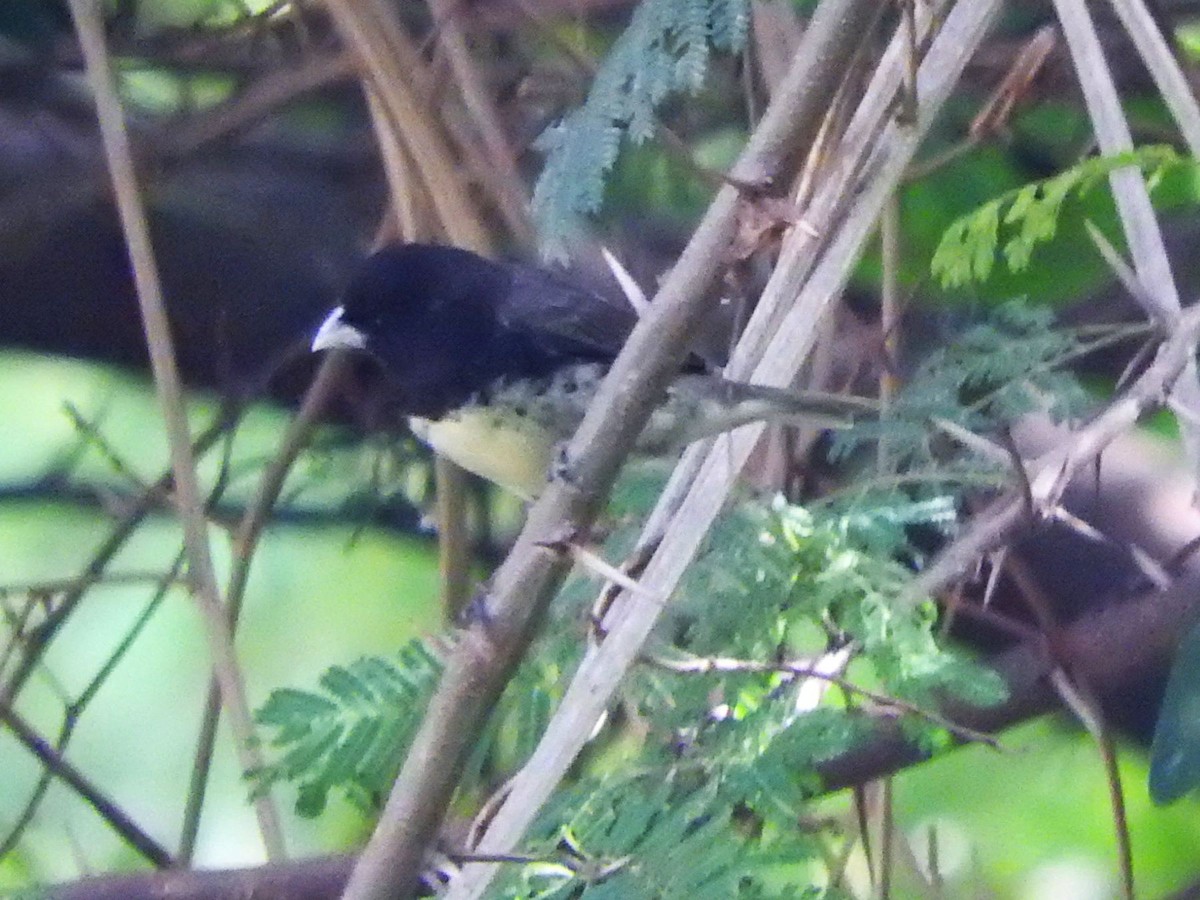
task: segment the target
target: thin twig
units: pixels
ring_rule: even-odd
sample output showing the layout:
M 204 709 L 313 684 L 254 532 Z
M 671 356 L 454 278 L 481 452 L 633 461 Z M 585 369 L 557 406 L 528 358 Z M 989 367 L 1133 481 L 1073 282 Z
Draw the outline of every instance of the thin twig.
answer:
M 882 363 L 880 367 L 879 398 L 881 413 L 886 414 L 900 388 L 899 378 L 895 374 L 898 370 L 901 314 L 900 286 L 902 255 L 901 238 L 901 197 L 898 191 L 886 204 L 880 224 L 880 255 L 882 270 L 880 306 L 880 322 Z M 886 475 L 892 467 L 889 458 L 888 438 L 884 434 L 878 442 L 877 469 L 880 475 Z
M 467 473 L 452 461 L 437 454 L 435 461 L 437 527 L 439 556 L 439 575 L 441 586 L 443 616 L 447 623 L 459 622 L 459 615 L 469 601 L 471 593 L 471 570 L 473 551 L 471 535 L 467 520 Z
M 1143 174 L 1134 165 L 1110 172 L 1108 178 L 1138 280 L 1142 287 L 1134 296 L 1150 318 L 1164 330 L 1172 329 L 1180 317 L 1181 301 Z M 1053 0 L 1074 66 L 1099 148 L 1107 156 L 1134 151 L 1133 140 L 1110 69 L 1106 61 L 1091 14 L 1084 0 Z M 1192 360 L 1173 388 L 1178 405 L 1194 412 L 1200 408 L 1200 373 Z M 1188 457 L 1194 482 L 1200 483 L 1200 421 L 1191 421 L 1188 416 L 1179 416 L 1179 425 L 1184 449 Z
M 880 825 L 880 844 L 879 865 L 877 885 L 879 900 L 891 900 L 895 847 L 895 831 L 893 792 L 893 784 L 891 776 L 886 776 L 878 782 L 882 793 L 879 811 Z
M 438 40 L 444 48 L 464 103 L 471 116 L 471 123 L 478 131 L 495 175 L 497 190 L 497 205 L 508 227 L 522 244 L 531 245 L 535 237 L 528 213 L 528 196 L 518 171 L 515 156 L 494 104 L 485 87 L 483 78 L 470 52 L 460 20 L 461 4 L 455 9 L 455 0 L 427 0 L 436 21 Z
M 994 736 L 957 723 L 940 714 L 904 700 L 862 687 L 844 677 L 824 671 L 808 662 L 786 661 L 763 661 L 716 657 L 699 657 L 691 656 L 677 659 L 659 654 L 643 656 L 643 661 L 668 671 L 683 674 L 739 673 L 785 673 L 800 678 L 812 678 L 835 685 L 847 693 L 865 697 L 883 709 L 896 709 L 924 719 L 956 735 L 964 741 L 981 743 L 998 750 L 1003 748 Z
M 130 485 L 143 492 L 147 487 L 133 467 L 126 463 L 122 456 L 106 439 L 97 424 L 87 419 L 74 403 L 67 402 L 63 404 L 63 409 L 73 426 L 79 433 L 85 445 L 94 448 L 113 471 L 127 481 Z
M 244 513 L 233 543 L 233 565 L 226 591 L 228 623 L 231 636 L 236 632 L 252 562 L 259 540 L 294 462 L 307 444 L 313 425 L 325 407 L 338 382 L 345 374 L 347 363 L 344 353 L 334 353 L 327 356 L 306 393 L 300 409 L 290 425 L 273 460 L 264 470 L 255 495 Z M 214 677 L 210 683 L 186 800 L 180 839 L 179 858 L 185 864 L 190 863 L 198 833 L 221 706 L 220 685 Z
M 352 78 L 355 72 L 353 58 L 346 52 L 329 53 L 313 53 L 296 66 L 281 67 L 266 73 L 256 80 L 250 81 L 239 91 L 224 102 L 179 120 L 172 120 L 169 126 L 151 134 L 145 142 L 145 151 L 157 159 L 167 162 L 183 159 L 217 142 L 227 140 L 249 129 L 302 96 Z
M 51 641 L 78 607 L 86 593 L 93 587 L 106 579 L 105 570 L 137 529 L 145 517 L 174 486 L 173 474 L 168 470 L 133 501 L 129 509 L 89 560 L 82 573 L 63 584 L 64 596 L 31 634 L 18 664 L 0 690 L 0 703 L 13 703 Z M 228 410 L 221 418 L 198 436 L 192 446 L 193 454 L 200 455 L 206 453 L 229 427 L 234 416 Z
M 13 734 L 21 744 L 38 758 L 49 772 L 66 783 L 88 803 L 119 835 L 145 858 L 158 868 L 171 867 L 174 862 L 169 852 L 143 830 L 120 808 L 66 760 L 16 712 L 0 702 L 0 720 Z
M 491 243 L 469 199 L 470 194 L 450 150 L 412 88 L 411 80 L 417 68 L 414 55 L 391 9 L 375 0 L 329 0 L 326 5 L 343 40 L 355 53 L 363 75 L 370 80 L 398 136 L 403 142 L 426 185 L 429 197 L 447 234 L 455 244 L 483 252 Z
M 77 590 L 80 584 L 80 576 L 41 581 L 25 582 L 14 582 L 0 585 L 0 594 L 15 593 L 27 593 L 48 595 Z M 162 578 L 162 571 L 132 571 L 132 570 L 99 575 L 94 580 L 89 582 L 89 586 L 136 585 L 159 582 Z M 147 491 L 156 489 L 151 486 Z
M 1131 427 L 1148 410 L 1162 406 L 1180 374 L 1188 367 L 1200 333 L 1200 307 L 1192 307 L 1183 313 L 1173 333 L 1160 347 L 1154 361 L 1122 396 L 1114 400 L 1090 422 L 1073 430 L 1053 448 L 1026 466 L 1033 501 L 1041 509 L 1051 509 L 1057 505 L 1071 478 L 1095 459 L 1106 446 Z M 989 509 L 975 518 L 966 531 L 951 544 L 918 576 L 910 593 L 913 599 L 935 595 L 953 583 L 981 557 L 1006 543 L 1028 524 L 1027 504 L 1019 492 L 1010 491 L 990 505 Z
M 1192 155 L 1200 155 L 1200 105 L 1179 60 L 1160 29 L 1160 24 L 1144 0 L 1113 0 L 1112 6 L 1146 66 L 1170 111 Z
M 1087 688 L 1071 678 L 1059 667 L 1051 673 L 1051 682 L 1066 706 L 1084 726 L 1095 742 L 1103 764 L 1113 812 L 1113 823 L 1117 845 L 1118 867 L 1121 874 L 1122 896 L 1126 900 L 1135 900 L 1132 851 L 1128 821 L 1118 765 L 1116 745 L 1098 702 Z
M 139 636 L 167 595 L 170 588 L 178 582 L 184 559 L 182 551 L 166 573 L 158 573 L 156 579 L 158 586 L 154 594 L 109 656 L 84 689 L 64 710 L 63 722 L 54 745 L 55 752 L 62 756 L 83 712 Z M 6 836 L 0 843 L 0 860 L 15 847 L 25 828 L 33 818 L 53 779 L 53 773 L 47 769 L 42 774 L 21 811 L 15 818 Z
M 222 686 L 222 697 L 228 708 L 240 762 L 246 772 L 263 765 L 215 576 L 208 541 L 207 526 L 172 342 L 147 223 L 139 194 L 122 108 L 114 86 L 98 5 L 88 0 L 70 0 L 70 6 L 96 104 L 100 131 L 114 186 L 118 211 L 127 243 L 157 392 L 167 432 L 175 485 L 175 497 L 182 522 L 192 592 L 203 614 L 213 666 Z M 255 807 L 268 857 L 276 860 L 284 855 L 282 831 L 277 811 L 269 796 L 257 798 Z
M 573 543 L 567 543 L 566 548 L 576 563 L 607 581 L 619 586 L 625 590 L 649 596 L 639 583 L 623 571 L 605 560 L 600 556 L 583 546 Z M 661 603 L 665 602 L 665 598 L 656 598 Z

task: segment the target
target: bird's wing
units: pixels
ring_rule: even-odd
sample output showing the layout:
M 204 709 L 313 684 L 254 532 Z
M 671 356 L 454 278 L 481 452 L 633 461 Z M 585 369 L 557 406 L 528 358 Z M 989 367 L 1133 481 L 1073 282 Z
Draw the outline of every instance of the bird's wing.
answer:
M 552 272 L 514 263 L 508 265 L 511 275 L 511 287 L 496 309 L 497 322 L 501 327 L 524 334 L 546 353 L 568 357 L 579 356 L 604 361 L 615 357 L 636 322 L 636 314 L 623 298 L 610 297 L 594 292 Z

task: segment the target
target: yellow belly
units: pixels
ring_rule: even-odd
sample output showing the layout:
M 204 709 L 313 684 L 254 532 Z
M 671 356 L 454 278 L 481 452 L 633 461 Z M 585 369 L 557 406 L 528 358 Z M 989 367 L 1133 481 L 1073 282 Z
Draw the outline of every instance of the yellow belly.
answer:
M 532 500 L 540 493 L 546 484 L 554 451 L 554 441 L 535 420 L 506 418 L 502 427 L 495 412 L 478 408 L 464 410 L 436 421 L 414 417 L 409 420 L 413 433 L 439 453 L 466 469 L 505 488 L 523 499 Z

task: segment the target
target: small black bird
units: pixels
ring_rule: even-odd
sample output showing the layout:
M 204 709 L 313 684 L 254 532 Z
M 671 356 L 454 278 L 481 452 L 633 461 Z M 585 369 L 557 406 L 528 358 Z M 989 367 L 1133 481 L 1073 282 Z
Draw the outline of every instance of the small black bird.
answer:
M 314 336 L 313 351 L 346 347 L 374 356 L 388 377 L 415 434 L 447 458 L 529 500 L 544 488 L 556 447 L 573 434 L 605 373 L 637 320 L 633 310 L 535 267 L 490 261 L 468 251 L 445 246 L 406 244 L 384 248 L 370 257 L 351 282 L 340 305 L 331 312 Z M 662 456 L 699 439 L 763 418 L 801 419 L 828 427 L 844 426 L 872 410 L 870 402 L 835 395 L 795 392 L 734 382 L 693 370 L 678 375 L 638 440 L 637 451 Z

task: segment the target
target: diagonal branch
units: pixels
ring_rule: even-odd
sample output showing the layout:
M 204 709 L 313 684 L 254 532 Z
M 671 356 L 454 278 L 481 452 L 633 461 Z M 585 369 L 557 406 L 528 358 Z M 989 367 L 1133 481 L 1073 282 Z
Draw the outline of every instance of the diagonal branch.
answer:
M 773 329 L 762 324 L 778 316 L 768 309 L 752 321 L 733 358 L 746 366 L 747 346 L 759 339 L 767 349 L 751 380 L 769 384 L 789 384 L 806 356 L 827 303 L 841 291 L 882 209 L 902 177 L 923 133 L 951 90 L 998 8 L 998 0 L 976 0 L 955 5 L 920 69 L 918 90 L 921 106 L 917 127 L 885 123 L 900 79 L 892 77 L 891 65 L 902 61 L 898 50 L 888 53 L 861 105 L 835 158 L 852 160 L 869 159 L 865 172 L 850 182 L 860 189 L 839 227 L 831 230 L 820 260 L 807 272 L 802 264 L 809 237 L 798 228 L 792 237 L 804 244 L 783 253 L 780 265 L 790 275 L 789 260 L 808 278 L 791 286 L 795 302 Z M 663 606 L 635 595 L 615 604 L 605 621 L 614 623 L 599 650 L 582 664 L 536 751 L 511 783 L 511 790 L 477 849 L 484 853 L 503 852 L 515 844 L 576 756 L 609 703 L 624 674 L 636 660 Z M 719 438 L 703 463 L 692 487 L 665 531 L 667 535 L 642 577 L 642 586 L 651 597 L 669 596 L 725 502 L 732 485 L 760 437 L 764 426 L 755 424 Z M 456 899 L 481 895 L 495 867 L 468 866 L 448 896 Z M 815 17 L 805 37 L 809 39 L 818 25 Z M 804 59 L 809 51 L 802 45 L 796 57 Z
M 648 314 L 639 321 L 566 452 L 565 477 L 553 482 L 532 509 L 512 553 L 496 573 L 484 613 L 461 636 L 376 829 L 352 877 L 346 896 L 355 900 L 411 895 L 426 849 L 436 834 L 474 739 L 528 645 L 545 610 L 569 569 L 570 556 L 550 549 L 588 528 L 654 405 L 683 360 L 694 323 L 707 309 L 706 295 L 735 232 L 741 200 L 737 189 L 727 184 L 719 192 L 683 254 L 663 284 Z M 876 8 L 875 0 L 826 0 L 818 8 L 786 82 L 774 98 L 732 173 L 736 181 L 768 185 L 779 176 L 786 160 L 811 142 L 841 78 L 838 61 L 849 56 Z
M 14 710 L 0 703 L 0 722 L 31 752 L 43 763 L 50 774 L 66 783 L 96 811 L 115 831 L 147 860 L 159 868 L 169 868 L 174 862 L 169 852 L 143 830 L 118 806 L 94 785 Z
M 1141 288 L 1133 296 L 1159 328 L 1170 331 L 1180 316 L 1181 302 L 1144 178 L 1136 166 L 1113 171 L 1108 177 Z M 1110 68 L 1107 63 L 1090 13 L 1083 0 L 1055 0 L 1055 6 L 1071 55 L 1099 147 L 1106 156 L 1132 152 L 1133 141 Z M 1174 389 L 1176 402 L 1194 415 L 1178 417 L 1182 441 L 1192 468 L 1193 480 L 1200 479 L 1200 425 L 1194 412 L 1200 409 L 1200 375 L 1193 361 Z M 1173 110 L 1193 113 L 1183 119 L 1185 135 L 1194 133 L 1186 124 L 1196 120 L 1195 101 L 1183 104 L 1181 95 L 1174 94 Z M 1139 30 L 1139 48 L 1143 54 L 1153 50 L 1149 37 Z M 1158 56 L 1152 57 L 1160 61 L 1151 65 L 1161 86 L 1166 74 Z M 1139 19 L 1127 9 L 1124 18 L 1127 27 L 1136 26 Z
M 1118 436 L 1134 426 L 1145 412 L 1163 405 L 1178 380 L 1191 363 L 1200 334 L 1200 306 L 1193 306 L 1182 314 L 1173 333 L 1161 346 L 1154 361 L 1125 394 L 1111 402 L 1095 419 L 1072 432 L 1055 447 L 1028 465 L 1030 492 L 1035 510 L 1048 510 L 1057 506 L 1071 478 L 1094 460 Z M 1028 521 L 1028 502 L 1017 492 L 1010 491 L 977 517 L 963 535 L 943 551 L 915 582 L 912 592 L 914 598 L 936 594 L 950 586 L 982 556 L 1007 543 Z
M 254 554 L 260 538 L 292 466 L 307 444 L 314 423 L 327 405 L 335 386 L 346 370 L 347 361 L 343 354 L 332 354 L 322 365 L 305 395 L 301 408 L 290 426 L 273 460 L 264 472 L 255 494 L 244 514 L 233 543 L 233 565 L 227 589 L 227 616 L 231 635 L 236 632 Z M 186 863 L 191 861 L 200 824 L 221 707 L 221 694 L 219 681 L 214 677 L 210 683 L 186 800 L 179 850 L 180 860 Z

